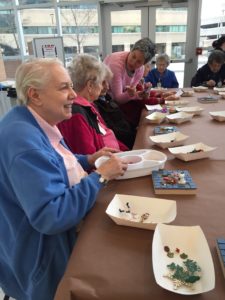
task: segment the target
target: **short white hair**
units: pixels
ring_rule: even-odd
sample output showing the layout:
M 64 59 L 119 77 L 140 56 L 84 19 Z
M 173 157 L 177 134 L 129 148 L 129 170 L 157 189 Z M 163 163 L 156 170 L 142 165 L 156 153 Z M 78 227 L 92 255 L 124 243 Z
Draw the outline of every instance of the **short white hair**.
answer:
M 54 65 L 63 65 L 59 59 L 55 58 L 36 58 L 24 62 L 17 68 L 15 76 L 16 86 L 17 97 L 17 101 L 19 105 L 27 105 L 29 100 L 27 93 L 29 88 L 31 87 L 39 89 L 44 87 L 48 85 L 48 84 L 51 79 L 51 67 Z
M 79 92 L 84 89 L 87 84 L 87 83 L 90 79 L 94 84 L 98 84 L 102 83 L 105 77 L 105 68 L 102 62 L 100 61 L 95 57 L 91 55 L 87 54 L 77 54 L 73 59 L 73 60 L 69 66 L 68 69 L 73 85 L 75 91 Z
M 160 61 L 165 61 L 168 67 L 170 63 L 170 57 L 165 53 L 161 54 L 159 54 L 156 58 L 156 64 Z

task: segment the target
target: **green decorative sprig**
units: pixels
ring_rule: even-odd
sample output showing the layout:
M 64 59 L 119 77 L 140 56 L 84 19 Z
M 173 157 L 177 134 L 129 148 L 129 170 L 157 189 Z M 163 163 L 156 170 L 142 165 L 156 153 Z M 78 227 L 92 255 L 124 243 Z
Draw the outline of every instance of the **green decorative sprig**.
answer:
M 170 271 L 167 275 L 163 276 L 170 279 L 173 281 L 174 289 L 176 289 L 183 285 L 188 287 L 193 288 L 193 284 L 200 279 L 199 273 L 202 269 L 198 266 L 196 261 L 189 259 L 187 254 L 183 252 L 183 253 L 179 254 L 181 249 L 177 248 L 173 251 L 167 246 L 166 247 L 165 245 L 164 250 L 169 258 L 174 258 L 174 255 L 179 255 L 182 260 L 183 265 L 176 264 L 173 262 L 167 266 Z

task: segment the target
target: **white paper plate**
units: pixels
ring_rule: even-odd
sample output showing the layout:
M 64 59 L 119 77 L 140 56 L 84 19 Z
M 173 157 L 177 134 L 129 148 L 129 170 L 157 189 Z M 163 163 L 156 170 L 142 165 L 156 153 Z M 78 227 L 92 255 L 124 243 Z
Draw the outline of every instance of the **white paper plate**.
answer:
M 214 87 L 213 89 L 214 93 L 219 94 L 221 93 L 219 92 L 225 92 L 225 87 L 217 88 L 219 87 Z
M 219 92 L 219 96 L 220 95 L 222 99 L 225 99 L 225 92 Z
M 125 172 L 123 176 L 120 176 L 116 179 L 120 180 L 150 175 L 151 174 L 153 170 L 157 170 L 162 169 L 164 168 L 167 157 L 165 154 L 159 151 L 146 149 L 142 149 L 140 150 L 136 150 L 121 152 L 114 154 L 122 159 L 132 162 L 129 164 L 128 162 L 128 167 L 126 172 Z M 95 163 L 96 168 L 97 168 L 103 163 L 109 159 L 110 158 L 106 156 L 102 156 L 97 159 Z
M 211 254 L 208 244 L 203 232 L 199 226 L 178 226 L 158 224 L 154 233 L 152 247 L 152 255 L 153 269 L 156 282 L 163 288 L 172 292 L 185 295 L 192 295 L 207 292 L 215 288 L 215 272 Z M 174 250 L 178 247 L 182 253 L 186 253 L 189 259 L 191 259 L 197 262 L 201 269 L 200 280 L 194 283 L 194 289 L 182 286 L 175 290 L 173 289 L 173 281 L 163 276 L 168 272 L 167 265 L 174 262 L 182 266 L 182 260 L 177 253 L 173 258 L 169 258 L 164 249 L 165 245 Z
M 200 142 L 195 144 L 177 147 L 172 148 L 168 148 L 168 149 L 175 157 L 180 159 L 184 161 L 188 161 L 200 159 L 209 157 L 210 154 L 214 149 L 215 151 L 216 147 L 211 147 Z M 191 152 L 195 150 L 203 150 L 203 151 L 191 153 Z
M 208 87 L 202 86 L 198 86 L 194 87 L 195 86 L 192 87 L 195 92 L 206 92 L 208 89 Z
M 151 91 L 166 91 L 167 89 L 168 88 L 158 87 L 154 87 L 156 88 L 151 88 Z
M 204 109 L 198 106 L 194 106 L 196 107 L 176 107 L 176 110 L 179 112 L 192 113 L 190 114 L 196 115 L 200 115 Z
M 116 194 L 112 200 L 107 208 L 106 212 L 109 216 L 115 223 L 119 225 L 128 226 L 146 229 L 150 230 L 154 230 L 158 223 L 168 223 L 172 222 L 175 218 L 177 213 L 176 205 L 176 201 L 154 198 L 135 196 L 128 195 Z M 141 216 L 146 213 L 150 213 L 149 214 L 148 218 L 141 223 Z M 133 212 L 136 215 L 132 215 Z
M 155 105 L 145 105 L 146 109 L 150 111 L 153 110 L 161 110 L 164 108 L 159 104 Z
M 194 91 L 190 90 L 184 91 L 186 90 L 182 90 L 183 92 L 181 95 L 181 97 L 190 97 L 194 96 Z
M 172 133 L 150 136 L 150 139 L 158 146 L 164 149 L 166 148 L 179 146 L 184 144 L 184 141 L 190 136 L 185 135 L 178 131 L 176 132 L 172 132 Z
M 187 100 L 169 100 L 165 101 L 165 104 L 168 106 L 185 106 L 189 104 L 189 101 Z
M 151 123 L 155 124 L 159 124 L 163 122 L 165 120 L 166 116 L 166 114 L 164 113 L 158 112 L 154 112 L 150 114 L 151 115 L 146 116 L 146 120 L 147 118 L 150 122 Z
M 209 112 L 209 113 L 213 119 L 214 119 L 221 122 L 225 121 L 225 111 L 219 111 L 215 112 Z
M 169 122 L 179 124 L 186 122 L 191 120 L 193 116 L 193 114 L 184 112 L 177 112 L 179 113 L 175 113 L 167 116 L 166 118 L 167 118 Z

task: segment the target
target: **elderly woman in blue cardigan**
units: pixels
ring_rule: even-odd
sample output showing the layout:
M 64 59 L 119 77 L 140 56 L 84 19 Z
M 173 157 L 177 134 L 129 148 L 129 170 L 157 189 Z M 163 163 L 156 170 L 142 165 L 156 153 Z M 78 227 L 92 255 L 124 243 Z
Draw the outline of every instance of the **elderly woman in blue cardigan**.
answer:
M 91 155 L 73 155 L 65 144 L 56 124 L 72 116 L 72 104 L 76 96 L 68 73 L 59 60 L 45 58 L 22 63 L 16 73 L 16 86 L 18 98 L 21 104 L 11 110 L 0 122 L 0 142 L 1 146 L 0 159 L 0 280 L 0 286 L 6 294 L 18 300 L 53 300 L 57 286 L 65 270 L 71 252 L 76 240 L 76 225 L 81 221 L 94 205 L 98 193 L 106 182 L 124 173 L 127 167 L 126 163 L 117 158 L 111 153 L 110 148 L 105 148 Z M 111 156 L 107 162 L 88 175 L 85 170 L 93 169 L 95 160 L 104 153 Z
M 145 78 L 145 82 L 150 82 L 152 85 L 152 87 L 165 88 L 178 88 L 179 84 L 177 80 L 176 76 L 174 72 L 168 69 L 167 69 L 170 63 L 170 59 L 168 55 L 166 54 L 159 54 L 156 59 L 156 68 L 152 69 Z

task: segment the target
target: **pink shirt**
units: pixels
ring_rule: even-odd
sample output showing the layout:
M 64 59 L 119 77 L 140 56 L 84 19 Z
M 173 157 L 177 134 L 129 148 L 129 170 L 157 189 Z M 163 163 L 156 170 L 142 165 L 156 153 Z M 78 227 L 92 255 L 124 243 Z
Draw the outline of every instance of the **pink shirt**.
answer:
M 126 91 L 126 86 L 136 86 L 139 82 L 143 76 L 144 72 L 144 66 L 140 67 L 141 68 L 136 69 L 132 77 L 131 77 L 127 74 L 126 67 L 125 69 L 126 62 L 129 52 L 122 51 L 124 52 L 115 52 L 109 55 L 104 59 L 104 63 L 110 68 L 113 74 L 113 77 L 110 82 L 110 88 L 109 92 L 112 98 L 118 102 L 120 104 L 126 103 L 129 100 L 137 99 L 137 97 L 130 97 Z
M 52 126 L 48 123 L 30 107 L 29 106 L 27 107 L 34 117 L 49 139 L 50 142 L 53 147 L 62 157 L 66 168 L 69 181 L 70 187 L 80 182 L 81 179 L 87 175 L 87 174 L 79 163 L 74 155 L 68 149 L 63 146 L 60 142 L 63 138 L 59 130 L 56 126 Z
M 74 102 L 74 103 L 78 104 L 82 106 L 86 106 L 91 108 L 92 112 L 96 115 L 97 115 L 98 126 L 100 131 L 102 134 L 103 141 L 105 146 L 110 147 L 119 150 L 120 150 L 120 147 L 116 137 L 113 131 L 107 127 L 105 123 L 97 109 L 95 108 L 93 103 L 90 102 L 81 96 L 78 95 Z

